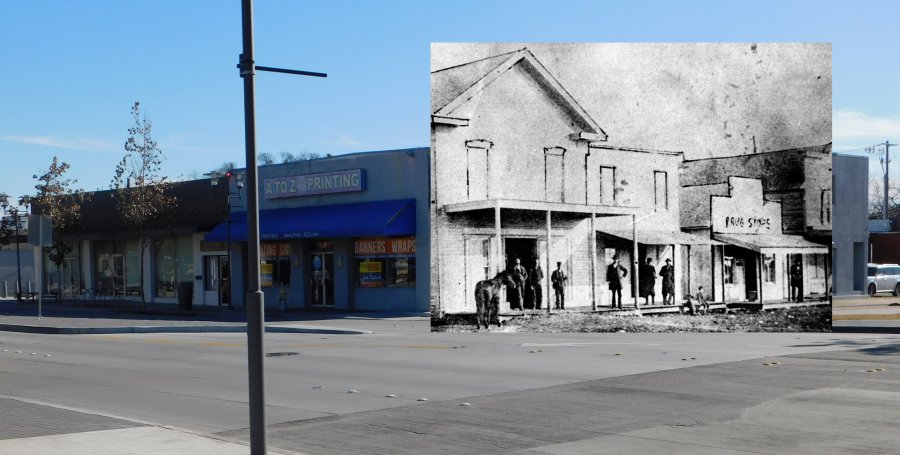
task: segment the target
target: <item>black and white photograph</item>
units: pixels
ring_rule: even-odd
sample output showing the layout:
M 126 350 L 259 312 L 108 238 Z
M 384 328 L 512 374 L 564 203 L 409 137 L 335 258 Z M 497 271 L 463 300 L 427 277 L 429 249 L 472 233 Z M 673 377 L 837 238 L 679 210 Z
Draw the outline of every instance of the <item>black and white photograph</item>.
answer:
M 433 43 L 431 59 L 431 319 L 433 331 L 549 332 L 798 332 L 831 330 L 831 181 L 832 87 L 830 43 Z

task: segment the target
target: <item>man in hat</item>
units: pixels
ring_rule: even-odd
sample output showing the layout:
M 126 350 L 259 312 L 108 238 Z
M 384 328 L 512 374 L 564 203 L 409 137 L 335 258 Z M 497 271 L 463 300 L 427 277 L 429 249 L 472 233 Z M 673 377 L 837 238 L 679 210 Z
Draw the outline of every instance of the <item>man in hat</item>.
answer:
M 616 296 L 618 296 L 618 308 L 622 310 L 622 279 L 627 276 L 628 272 L 619 262 L 619 258 L 617 254 L 612 257 L 612 262 L 607 269 L 606 279 L 610 290 L 612 294 L 612 308 L 616 308 Z
M 565 291 L 565 284 L 568 278 L 565 273 L 561 268 L 562 262 L 557 262 L 557 268 L 551 275 L 551 280 L 555 295 L 555 305 L 556 309 L 564 309 Z
M 521 265 L 520 257 L 515 258 L 515 265 L 512 269 L 511 273 L 516 286 L 515 288 L 512 302 L 515 304 L 515 307 L 510 309 L 523 309 L 524 291 L 525 285 L 527 280 L 528 274 L 524 266 Z
M 675 304 L 674 281 L 674 268 L 671 264 L 672 260 L 667 258 L 665 261 L 665 265 L 660 269 L 659 274 L 662 280 L 662 291 L 663 303 L 666 305 Z
M 792 301 L 801 302 L 803 299 L 803 291 L 802 287 L 803 281 L 803 276 L 802 271 L 801 260 L 799 256 L 789 270 L 790 281 L 791 299 Z
M 647 257 L 646 260 L 646 264 L 641 267 L 639 278 L 639 296 L 645 298 L 645 304 L 655 304 L 655 292 L 656 272 L 654 267 L 652 264 L 652 258 Z
M 542 282 L 544 277 L 544 273 L 541 267 L 539 257 L 535 255 L 534 260 L 535 266 L 532 272 L 529 276 L 530 285 L 532 292 L 534 308 L 540 310 L 542 307 Z

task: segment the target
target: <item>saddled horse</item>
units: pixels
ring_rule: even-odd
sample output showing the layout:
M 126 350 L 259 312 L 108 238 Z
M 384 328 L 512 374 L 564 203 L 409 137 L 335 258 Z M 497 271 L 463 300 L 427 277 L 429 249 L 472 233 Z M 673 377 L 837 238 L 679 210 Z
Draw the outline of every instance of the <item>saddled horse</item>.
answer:
M 499 298 L 501 286 L 505 285 L 511 287 L 516 285 L 510 272 L 504 271 L 497 274 L 494 278 L 478 282 L 475 287 L 476 309 L 476 328 L 480 329 L 482 323 L 486 329 L 491 322 L 496 322 L 499 327 L 501 325 L 498 318 L 499 304 Z

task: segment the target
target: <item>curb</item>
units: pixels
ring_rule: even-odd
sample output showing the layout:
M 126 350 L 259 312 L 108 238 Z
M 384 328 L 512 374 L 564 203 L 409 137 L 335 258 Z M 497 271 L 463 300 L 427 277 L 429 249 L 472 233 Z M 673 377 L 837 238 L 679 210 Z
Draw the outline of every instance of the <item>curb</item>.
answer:
M 81 334 L 116 334 L 139 333 L 246 333 L 246 325 L 222 326 L 131 326 L 109 327 L 54 327 L 11 324 L 0 324 L 0 331 L 25 333 L 46 334 L 62 334 L 66 335 Z M 264 331 L 272 333 L 294 333 L 317 334 L 350 335 L 359 335 L 372 334 L 372 331 L 360 330 L 351 330 L 324 328 L 302 327 L 266 326 Z
M 900 334 L 900 327 L 868 326 L 841 326 L 832 325 L 832 333 L 859 333 L 882 334 Z

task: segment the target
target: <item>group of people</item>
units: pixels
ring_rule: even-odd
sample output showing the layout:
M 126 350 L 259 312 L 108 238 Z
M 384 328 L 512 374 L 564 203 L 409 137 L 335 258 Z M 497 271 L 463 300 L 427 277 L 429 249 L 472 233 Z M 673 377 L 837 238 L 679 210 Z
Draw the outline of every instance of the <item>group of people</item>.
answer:
M 658 275 L 655 268 L 652 264 L 652 258 L 647 258 L 646 263 L 641 265 L 639 277 L 639 297 L 644 297 L 647 304 L 655 303 L 655 288 L 657 276 L 662 279 L 662 296 L 664 305 L 675 305 L 675 283 L 674 268 L 671 264 L 671 259 L 665 259 L 665 265 L 660 268 Z M 622 292 L 623 282 L 629 271 L 620 263 L 618 255 L 613 255 L 611 264 L 607 268 L 606 279 L 612 295 L 612 307 L 622 309 Z
M 541 267 L 539 257 L 534 257 L 534 266 L 530 273 L 521 263 L 520 258 L 515 258 L 515 264 L 509 269 L 516 286 L 508 290 L 508 299 L 511 309 L 515 310 L 532 309 L 542 310 L 543 291 L 542 284 L 544 273 Z M 568 278 L 561 267 L 562 263 L 557 261 L 557 268 L 551 275 L 555 298 L 555 309 L 565 309 L 565 285 Z
M 530 272 L 522 265 L 520 258 L 515 258 L 515 264 L 509 270 L 516 285 L 508 290 L 508 300 L 512 310 L 541 309 L 543 297 L 542 284 L 544 274 L 538 257 L 534 257 L 534 266 Z M 645 263 L 640 265 L 639 284 L 639 297 L 645 298 L 645 304 L 655 304 L 655 289 L 657 277 L 662 280 L 662 305 L 676 305 L 675 296 L 675 274 L 671 259 L 665 259 L 665 264 L 657 272 L 652 263 L 654 259 L 647 257 Z M 611 307 L 622 309 L 622 289 L 629 272 L 627 268 L 620 263 L 618 255 L 613 255 L 611 264 L 607 267 L 606 280 L 612 295 Z M 557 269 L 552 272 L 551 281 L 555 299 L 555 310 L 565 309 L 565 295 L 568 277 L 562 269 L 562 262 L 557 262 Z M 789 269 L 792 301 L 802 301 L 802 266 L 798 259 Z M 687 295 L 683 306 L 692 314 L 700 310 L 709 311 L 709 303 L 701 285 L 695 295 Z

